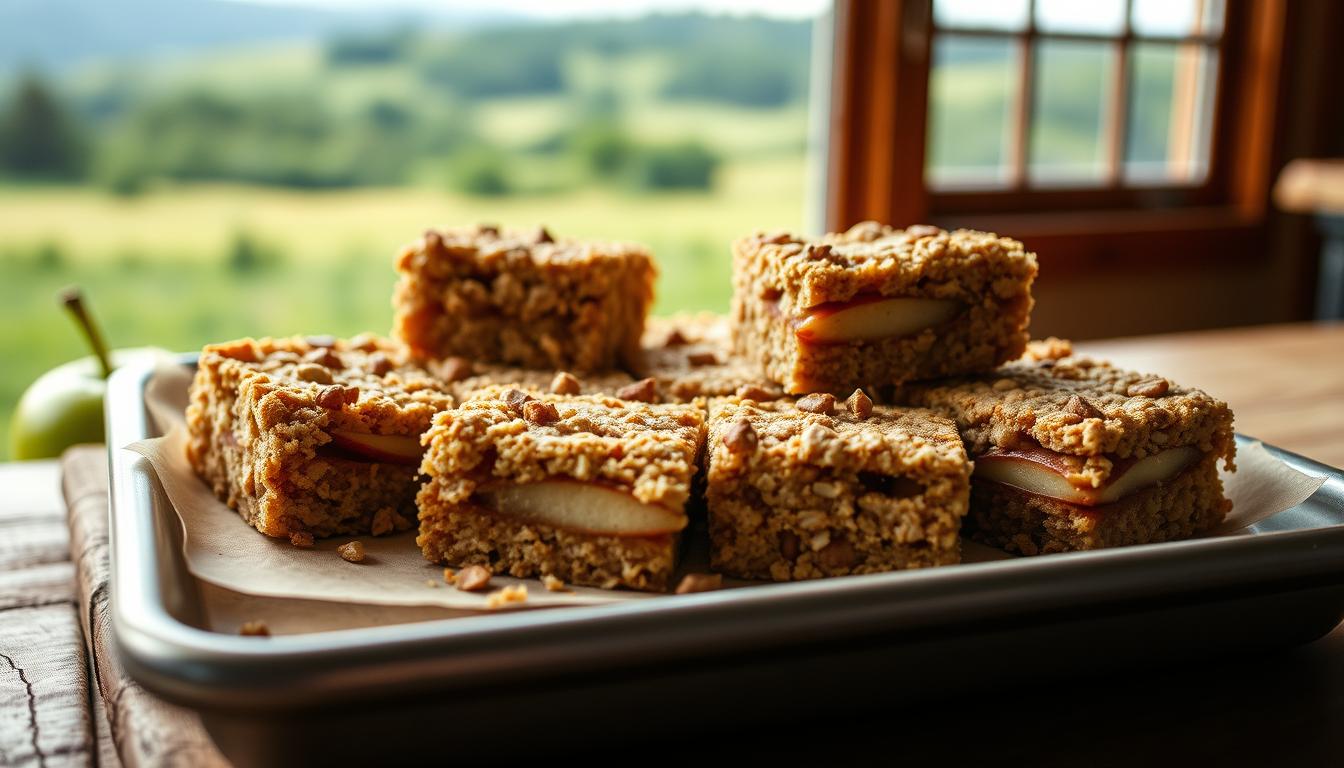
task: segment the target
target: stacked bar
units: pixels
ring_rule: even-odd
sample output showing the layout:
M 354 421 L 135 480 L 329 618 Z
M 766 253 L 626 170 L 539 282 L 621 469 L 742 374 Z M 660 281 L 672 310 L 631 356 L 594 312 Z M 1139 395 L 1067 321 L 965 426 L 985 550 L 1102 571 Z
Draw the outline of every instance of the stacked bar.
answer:
M 431 231 L 401 253 L 396 264 L 401 276 L 394 293 L 394 333 L 418 359 L 442 359 L 457 356 L 476 362 L 555 370 L 602 371 L 636 363 L 644 320 L 652 300 L 656 269 L 646 248 L 630 244 L 556 240 L 544 229 L 525 234 L 485 227 Z
M 426 439 L 428 447 L 421 470 L 429 478 L 419 494 L 420 532 L 417 542 L 428 560 L 455 565 L 483 565 L 518 577 L 548 576 L 578 585 L 666 590 L 676 565 L 681 531 L 688 525 L 685 511 L 704 438 L 704 415 L 698 407 L 634 402 L 596 395 L 565 396 L 507 388 L 484 389 L 455 409 L 438 414 Z
M 216 494 L 262 534 L 288 538 L 297 545 L 310 544 L 315 536 L 379 534 L 410 528 L 415 518 L 416 471 L 422 455 L 419 436 L 429 428 L 432 416 L 455 403 L 445 384 L 405 360 L 405 352 L 387 341 L 367 336 L 348 341 L 326 337 L 244 340 L 207 346 L 201 353 L 187 411 L 189 462 Z
M 898 230 L 865 221 L 846 232 L 810 240 L 785 234 L 751 236 L 734 243 L 732 323 L 736 349 L 791 393 L 828 392 L 842 395 L 857 387 L 878 393 L 903 382 L 987 370 L 1022 354 L 1032 302 L 1030 288 L 1037 271 L 1036 258 L 1017 241 L 986 233 L 921 226 Z
M 1223 494 L 1217 463 L 1232 470 L 1235 451 L 1232 415 L 1226 404 L 1198 390 L 1182 387 L 1160 376 L 1125 371 L 1091 359 L 1070 355 L 1066 345 L 1055 345 L 1054 353 L 1038 351 L 989 373 L 951 382 L 911 385 L 903 394 L 908 401 L 934 409 L 955 420 L 975 463 L 968 529 L 973 538 L 1010 551 L 1026 555 L 1157 542 L 1190 537 L 1217 526 L 1232 506 Z

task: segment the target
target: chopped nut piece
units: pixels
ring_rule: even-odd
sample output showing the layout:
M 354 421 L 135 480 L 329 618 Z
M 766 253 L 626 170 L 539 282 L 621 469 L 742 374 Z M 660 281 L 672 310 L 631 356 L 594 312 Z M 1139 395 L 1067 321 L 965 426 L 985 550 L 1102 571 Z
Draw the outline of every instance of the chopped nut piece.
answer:
M 657 382 L 652 378 L 646 378 L 621 388 L 616 393 L 616 397 L 624 400 L 654 403 L 657 399 Z
M 499 234 L 499 229 L 497 225 L 489 224 L 478 224 L 477 230 L 480 234 L 497 235 Z
M 563 395 L 576 395 L 581 393 L 582 388 L 581 383 L 578 378 L 565 371 L 561 371 L 556 373 L 550 384 L 550 392 Z
M 472 363 L 464 357 L 453 356 L 446 359 L 439 366 L 439 374 L 442 379 L 450 383 L 460 381 L 472 375 L 474 372 Z
M 843 539 L 829 541 L 816 555 L 822 566 L 826 568 L 836 570 L 849 568 L 854 562 L 855 555 L 853 547 L 849 542 Z
M 792 561 L 796 559 L 799 553 L 800 541 L 799 537 L 795 533 L 788 531 L 781 531 L 778 536 L 779 547 L 781 555 L 787 560 Z
M 328 348 L 323 348 L 319 347 L 311 350 L 302 357 L 305 361 L 324 366 L 329 369 L 333 369 L 338 370 L 344 367 L 344 361 L 340 356 Z
M 997 392 L 1002 392 L 1014 390 L 1019 388 L 1019 384 L 1015 380 L 1008 378 L 1002 378 L 995 381 L 992 386 L 993 390 Z
M 544 425 L 555 423 L 560 418 L 556 408 L 552 403 L 533 400 L 525 403 L 523 407 L 523 415 L 526 420 L 535 424 Z
M 871 416 L 873 408 L 873 401 L 860 389 L 855 389 L 854 391 L 846 401 L 846 405 L 851 415 L 855 418 L 861 420 L 867 419 Z
M 352 405 L 358 402 L 361 391 L 356 387 L 337 385 L 329 385 L 319 390 L 316 400 L 317 405 L 328 410 L 340 410 L 347 405 Z
M 1093 418 L 1100 418 L 1104 415 L 1086 399 L 1077 395 L 1071 395 L 1063 408 L 1070 413 L 1084 419 Z
M 351 541 L 337 547 L 337 552 L 341 558 L 349 562 L 356 563 L 362 562 L 365 557 L 365 550 L 362 542 L 356 541 Z
M 748 420 L 744 418 L 736 422 L 725 431 L 723 441 L 725 446 L 731 453 L 740 453 L 752 451 L 756 448 L 758 441 L 758 436 Z
M 332 383 L 334 379 L 329 369 L 321 365 L 310 363 L 304 363 L 296 367 L 293 374 L 300 380 L 313 383 L 328 385 Z
M 240 636 L 255 636 L 266 637 L 270 636 L 270 630 L 264 621 L 256 620 L 252 620 L 243 623 L 240 627 L 238 632 Z
M 797 401 L 796 406 L 798 410 L 819 414 L 828 414 L 833 411 L 835 402 L 835 397 L 828 393 L 816 393 L 805 396 Z
M 478 565 L 470 565 L 460 570 L 456 577 L 456 585 L 459 590 L 469 592 L 482 591 L 489 588 L 492 573 L 488 568 Z
M 715 573 L 689 573 L 684 576 L 675 590 L 675 594 L 685 594 L 712 591 L 722 588 L 722 575 Z
M 492 610 L 526 602 L 528 596 L 527 587 L 522 584 L 515 584 L 503 588 L 488 595 L 486 601 L 487 608 Z
M 367 359 L 368 366 L 371 373 L 376 376 L 383 376 L 392 370 L 393 364 L 386 354 L 380 351 L 377 351 L 370 354 Z
M 765 388 L 758 385 L 751 384 L 747 384 L 739 387 L 736 392 L 736 396 L 743 399 L 748 399 L 758 401 L 763 401 L 772 399 L 774 395 Z
M 907 237 L 914 239 L 918 239 L 928 237 L 934 237 L 943 234 L 944 230 L 936 226 L 924 224 L 908 226 L 904 231 Z
M 832 247 L 828 244 L 822 244 L 818 245 L 809 245 L 806 249 L 806 257 L 811 258 L 819 259 L 829 257 L 832 251 Z
M 450 584 L 454 583 L 456 576 L 456 572 L 451 568 L 445 567 L 443 570 L 443 581 Z
M 546 590 L 552 592 L 567 592 L 566 586 L 564 581 L 550 574 L 544 574 L 541 580 Z
M 309 548 L 313 546 L 314 542 L 314 537 L 310 532 L 302 531 L 291 532 L 289 538 L 291 545 L 300 548 Z
M 438 232 L 429 228 L 423 233 L 423 237 L 426 247 L 433 250 L 436 250 L 442 247 L 442 235 Z
M 791 234 L 784 232 L 768 234 L 763 233 L 757 236 L 763 242 L 773 244 L 783 244 L 797 242 Z
M 1163 396 L 1168 392 L 1170 385 L 1166 378 L 1156 377 L 1144 379 L 1129 386 L 1126 394 L 1132 397 L 1137 396 L 1156 398 Z
M 523 415 L 525 404 L 533 400 L 532 396 L 518 389 L 508 389 L 501 395 L 501 399 L 508 405 L 510 409 L 519 415 Z
M 551 243 L 555 242 L 553 237 L 545 227 L 540 226 L 535 236 L 535 241 L 538 243 Z
M 680 330 L 674 328 L 669 332 L 664 340 L 664 347 L 670 347 L 681 346 L 688 343 L 688 339 L 682 334 Z
M 696 367 L 716 365 L 720 362 L 717 356 L 712 352 L 700 352 L 687 355 L 687 361 L 690 366 Z
M 327 348 L 335 347 L 336 341 L 334 336 L 328 335 L 316 335 L 306 337 L 305 341 L 310 347 Z

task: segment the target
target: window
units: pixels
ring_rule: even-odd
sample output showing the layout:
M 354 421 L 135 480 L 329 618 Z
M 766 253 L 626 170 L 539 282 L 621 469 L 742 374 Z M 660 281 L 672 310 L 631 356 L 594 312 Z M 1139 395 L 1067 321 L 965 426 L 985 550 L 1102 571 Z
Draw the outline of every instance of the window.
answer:
M 1218 0 L 1101 0 L 1089 3 L 1031 0 L 988 2 L 984 0 L 934 0 L 925 179 L 933 189 L 1026 189 L 1060 187 L 1132 187 L 1156 184 L 1197 185 L 1208 177 L 1224 4 Z
M 826 219 L 831 228 L 866 218 L 977 227 L 1008 232 L 1026 239 L 1056 262 L 1091 270 L 1122 252 L 1141 252 L 1159 231 L 1174 249 L 1193 256 L 1252 254 L 1263 240 L 1275 134 L 1283 120 L 1278 98 L 1287 4 L 1282 0 L 911 0 L 837 0 Z

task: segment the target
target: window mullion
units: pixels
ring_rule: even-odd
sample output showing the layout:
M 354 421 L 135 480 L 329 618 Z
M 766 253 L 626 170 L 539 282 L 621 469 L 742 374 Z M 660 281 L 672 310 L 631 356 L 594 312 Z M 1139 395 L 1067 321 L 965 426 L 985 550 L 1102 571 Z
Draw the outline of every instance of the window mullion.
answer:
M 1035 11 L 1036 0 L 1029 0 L 1027 23 L 1025 31 L 1021 38 L 1018 77 L 1018 91 L 1016 96 L 1014 129 L 1010 159 L 1010 180 L 1012 188 L 1021 189 L 1026 188 L 1029 162 L 1029 153 L 1036 66 L 1035 61 L 1035 42 L 1036 38 Z

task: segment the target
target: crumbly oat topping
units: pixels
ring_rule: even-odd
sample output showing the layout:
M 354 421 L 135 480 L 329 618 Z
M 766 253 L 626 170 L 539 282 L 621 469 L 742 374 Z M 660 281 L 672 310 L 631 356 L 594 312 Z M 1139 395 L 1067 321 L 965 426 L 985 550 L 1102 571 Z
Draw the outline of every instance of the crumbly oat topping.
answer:
M 528 591 L 526 585 L 520 584 L 507 586 L 486 596 L 486 607 L 491 610 L 522 605 L 528 600 Z
M 676 402 L 690 402 L 699 397 L 714 397 L 738 394 L 758 400 L 776 399 L 785 396 L 781 387 L 765 379 L 763 371 L 734 354 L 729 318 L 709 313 L 688 314 L 649 318 L 643 338 L 640 372 L 655 379 L 664 399 Z
M 493 478 L 523 484 L 556 477 L 606 483 L 629 491 L 638 501 L 678 508 L 689 498 L 691 482 L 704 432 L 703 411 L 694 406 L 648 404 L 598 395 L 564 396 L 536 392 L 533 399 L 554 406 L 558 419 L 548 424 L 531 423 L 500 397 L 508 390 L 487 387 L 455 409 L 440 413 L 424 441 L 428 448 L 420 471 L 439 482 L 437 495 L 446 503 L 460 503 L 469 499 L 479 483 Z
M 541 578 L 544 588 L 550 592 L 568 592 L 564 581 L 551 574 L 543 574 Z
M 1232 414 L 1225 403 L 1199 390 L 1176 385 L 1157 377 L 1124 370 L 1086 357 L 1077 356 L 1058 359 L 1024 360 L 1009 363 L 990 373 L 945 382 L 910 385 L 901 393 L 906 401 L 935 409 L 955 420 L 973 456 L 995 447 L 1006 449 L 1034 443 L 1054 452 L 1079 457 L 1076 473 L 1102 483 L 1107 478 L 1113 459 L 1142 458 L 1170 448 L 1190 445 L 1222 458 L 1230 469 L 1235 453 Z

